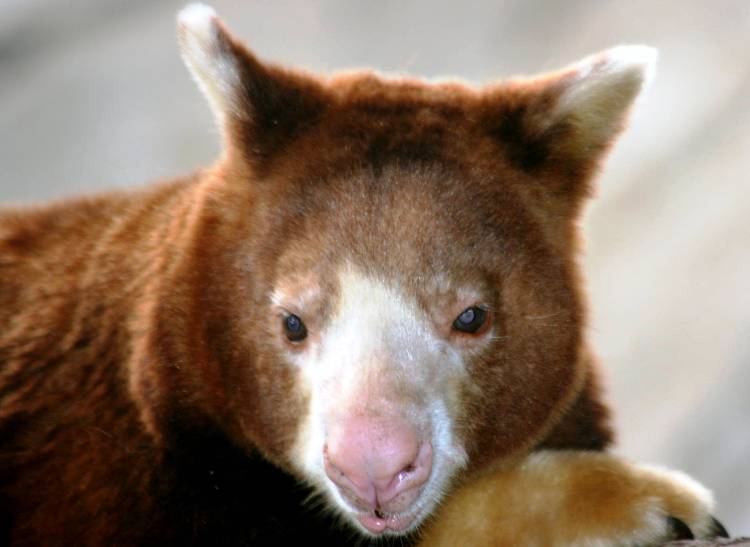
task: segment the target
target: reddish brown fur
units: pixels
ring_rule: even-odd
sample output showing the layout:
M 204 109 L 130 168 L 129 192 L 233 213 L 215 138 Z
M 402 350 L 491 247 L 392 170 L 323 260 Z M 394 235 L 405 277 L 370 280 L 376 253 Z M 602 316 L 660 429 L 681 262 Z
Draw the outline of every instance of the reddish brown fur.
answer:
M 271 532 L 244 529 L 252 515 L 234 502 L 205 497 L 214 485 L 231 488 L 232 481 L 204 477 L 184 483 L 187 473 L 222 473 L 215 465 L 255 470 L 257 452 L 284 470 L 305 401 L 271 342 L 278 327 L 268 321 L 268 294 L 281 272 L 314 270 L 327 280 L 345 248 L 348 259 L 383 276 L 403 279 L 428 304 L 420 279 L 443 272 L 457 280 L 488 285 L 497 308 L 495 320 L 503 337 L 471 365 L 477 391 L 467 391 L 459 431 L 469 451 L 469 474 L 509 455 L 538 447 L 603 449 L 612 437 L 583 335 L 585 312 L 575 255 L 577 215 L 608 141 L 598 143 L 592 153 L 580 158 L 566 148 L 575 126 L 565 120 L 542 133 L 535 132 L 534 117 L 555 103 L 559 89 L 542 83 L 508 83 L 477 91 L 458 84 L 427 85 L 410 79 L 391 81 L 367 73 L 324 80 L 264 65 L 233 41 L 226 46 L 241 55 L 248 119 L 228 119 L 228 152 L 212 170 L 144 190 L 2 213 L 0 227 L 0 501 L 10 513 L 5 532 L 13 544 L 116 544 L 168 541 L 251 541 Z M 263 476 L 242 478 L 256 496 L 264 493 Z M 299 532 L 325 534 L 311 525 Z

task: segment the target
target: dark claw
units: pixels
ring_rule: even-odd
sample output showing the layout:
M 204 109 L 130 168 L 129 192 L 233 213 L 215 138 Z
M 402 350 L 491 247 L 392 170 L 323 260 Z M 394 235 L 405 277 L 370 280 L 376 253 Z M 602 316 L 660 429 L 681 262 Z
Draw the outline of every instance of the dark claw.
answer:
M 712 525 L 709 533 L 709 537 L 717 537 L 728 538 L 730 537 L 725 527 L 716 518 L 712 517 Z
M 694 536 L 689 527 L 681 520 L 671 516 L 668 516 L 667 518 L 669 526 L 672 530 L 674 539 L 678 540 L 687 539 L 694 539 Z

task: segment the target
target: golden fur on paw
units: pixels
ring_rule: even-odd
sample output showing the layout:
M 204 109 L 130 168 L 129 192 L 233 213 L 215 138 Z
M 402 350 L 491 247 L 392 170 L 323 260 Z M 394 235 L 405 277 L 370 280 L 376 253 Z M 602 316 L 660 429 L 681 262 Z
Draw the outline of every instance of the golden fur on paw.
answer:
M 633 464 L 604 453 L 563 451 L 559 452 L 544 451 L 531 454 L 520 464 L 485 475 L 462 489 L 443 507 L 423 536 L 422 545 L 432 547 L 463 545 L 500 546 L 565 546 L 569 545 L 602 546 L 639 546 L 656 544 L 674 538 L 668 517 L 674 517 L 686 523 L 696 537 L 705 537 L 711 533 L 713 501 L 709 491 L 682 473 Z

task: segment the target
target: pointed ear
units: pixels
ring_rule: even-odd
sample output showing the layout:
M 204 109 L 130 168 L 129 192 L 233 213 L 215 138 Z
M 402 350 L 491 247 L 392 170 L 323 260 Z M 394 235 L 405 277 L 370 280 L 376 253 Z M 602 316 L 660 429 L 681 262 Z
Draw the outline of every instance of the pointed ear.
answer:
M 275 151 L 315 122 L 324 110 L 326 102 L 322 85 L 311 77 L 295 73 L 262 63 L 230 34 L 211 6 L 197 3 L 189 5 L 178 13 L 178 37 L 183 60 L 212 108 L 216 120 L 223 132 L 226 146 L 239 149 L 250 161 L 262 162 L 273 157 Z
M 489 128 L 493 135 L 500 140 L 511 161 L 518 166 L 535 174 L 546 172 L 568 181 L 556 191 L 569 193 L 584 186 L 586 180 L 622 128 L 632 104 L 654 71 L 657 54 L 655 49 L 645 46 L 619 46 L 586 58 L 556 73 L 528 80 L 514 81 L 491 92 L 487 98 L 491 112 L 482 114 L 494 118 Z M 580 182 L 578 188 L 570 187 L 570 182 Z

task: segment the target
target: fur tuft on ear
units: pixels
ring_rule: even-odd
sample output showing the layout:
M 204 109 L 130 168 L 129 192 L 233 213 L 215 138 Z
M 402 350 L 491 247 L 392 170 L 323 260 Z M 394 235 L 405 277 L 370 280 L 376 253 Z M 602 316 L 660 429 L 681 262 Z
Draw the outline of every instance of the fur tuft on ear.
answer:
M 653 78 L 658 52 L 653 48 L 641 45 L 615 47 L 584 59 L 565 70 L 557 85 L 560 91 L 553 107 L 540 129 L 546 131 L 561 123 L 570 125 L 572 129 L 569 140 L 563 144 L 567 152 L 574 156 L 586 155 L 608 144 L 620 130 L 630 107 L 643 88 Z
M 178 13 L 178 36 L 182 57 L 191 74 L 208 101 L 219 125 L 223 125 L 227 115 L 242 117 L 243 113 L 239 106 L 240 80 L 240 68 L 231 46 L 231 38 L 221 24 L 214 9 L 204 4 L 196 3 L 185 7 Z
M 178 15 L 178 36 L 183 58 L 192 75 L 208 100 L 224 136 L 226 146 L 246 159 L 258 169 L 274 157 L 279 150 L 314 124 L 326 106 L 326 96 L 320 83 L 311 77 L 261 62 L 230 34 L 211 7 L 198 3 L 186 6 Z
M 533 78 L 512 80 L 487 89 L 483 97 L 483 109 L 479 117 L 484 130 L 500 145 L 503 154 L 510 163 L 534 176 L 537 182 L 528 189 L 545 202 L 563 204 L 564 215 L 577 214 L 577 206 L 590 192 L 589 182 L 605 154 L 624 125 L 631 106 L 654 71 L 657 54 L 655 49 L 645 46 L 619 46 L 588 57 L 560 71 Z

